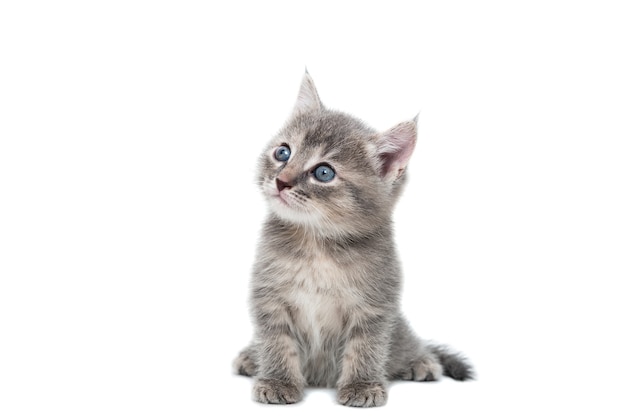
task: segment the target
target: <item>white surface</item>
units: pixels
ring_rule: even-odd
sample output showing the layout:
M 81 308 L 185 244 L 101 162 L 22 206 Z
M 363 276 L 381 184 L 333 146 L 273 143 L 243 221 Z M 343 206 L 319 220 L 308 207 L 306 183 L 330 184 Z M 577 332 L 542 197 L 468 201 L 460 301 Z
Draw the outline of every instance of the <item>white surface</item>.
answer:
M 251 337 L 247 306 L 247 283 L 265 206 L 253 183 L 257 155 L 290 112 L 306 64 L 326 105 L 356 114 L 381 131 L 420 112 L 419 142 L 410 167 L 411 180 L 396 214 L 398 244 L 406 274 L 403 310 L 422 336 L 451 344 L 469 355 L 478 370 L 477 382 L 393 383 L 387 406 L 370 412 L 382 415 L 552 415 L 576 412 L 598 415 L 623 415 L 624 331 L 626 128 L 625 17 L 621 7 L 605 2 L 432 2 L 387 2 L 379 8 L 361 3 L 279 3 L 155 2 L 2 2 L 0 17 L 0 415 L 127 416 L 183 416 L 231 414 L 282 415 L 359 414 L 336 404 L 333 390 L 308 390 L 304 403 L 291 407 L 261 406 L 250 401 L 251 380 L 231 375 L 230 362 Z

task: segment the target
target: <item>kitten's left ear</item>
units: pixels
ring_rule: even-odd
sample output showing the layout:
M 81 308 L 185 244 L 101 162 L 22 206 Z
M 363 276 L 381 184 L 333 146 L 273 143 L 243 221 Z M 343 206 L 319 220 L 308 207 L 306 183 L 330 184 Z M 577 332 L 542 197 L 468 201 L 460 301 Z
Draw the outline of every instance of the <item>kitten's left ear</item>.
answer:
M 401 177 L 404 172 L 415 147 L 417 139 L 417 117 L 413 120 L 401 123 L 382 133 L 377 140 L 376 145 L 378 156 L 381 162 L 380 175 L 387 181 L 394 181 Z
M 312 111 L 318 111 L 322 108 L 322 104 L 318 94 L 312 78 L 306 69 L 300 88 L 297 100 L 293 110 L 293 115 L 295 115 Z

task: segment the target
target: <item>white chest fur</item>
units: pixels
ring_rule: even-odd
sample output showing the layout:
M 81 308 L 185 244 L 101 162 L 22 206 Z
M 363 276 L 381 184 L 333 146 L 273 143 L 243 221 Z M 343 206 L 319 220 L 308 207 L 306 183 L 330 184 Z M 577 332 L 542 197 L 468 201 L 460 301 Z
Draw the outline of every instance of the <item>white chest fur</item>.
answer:
M 322 349 L 323 343 L 333 339 L 340 338 L 345 326 L 347 315 L 357 302 L 357 295 L 351 287 L 349 277 L 345 270 L 335 260 L 321 256 L 300 261 L 295 270 L 296 271 L 288 284 L 287 301 L 294 311 L 294 324 L 299 331 L 306 335 L 309 344 L 308 348 L 315 352 Z

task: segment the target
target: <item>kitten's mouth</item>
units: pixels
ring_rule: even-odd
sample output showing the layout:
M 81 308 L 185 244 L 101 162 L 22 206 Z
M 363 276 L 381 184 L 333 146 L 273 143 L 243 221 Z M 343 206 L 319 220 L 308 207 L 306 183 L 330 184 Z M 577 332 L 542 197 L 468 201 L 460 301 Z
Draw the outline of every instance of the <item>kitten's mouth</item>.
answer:
M 275 200 L 271 202 L 274 207 L 274 209 L 281 213 L 285 214 L 289 213 L 291 215 L 302 212 L 302 208 L 298 201 L 292 197 L 283 192 L 270 192 L 270 200 Z
M 270 199 L 275 200 L 279 202 L 279 204 L 289 207 L 291 207 L 291 204 L 289 203 L 287 198 L 279 191 L 275 189 L 270 189 L 272 190 L 268 190 L 267 194 Z
M 301 199 L 290 190 L 279 190 L 271 185 L 274 184 L 267 184 L 265 190 L 267 200 L 273 208 L 275 210 L 283 215 L 291 216 L 302 212 L 304 207 L 303 207 Z
M 279 192 L 273 196 L 279 201 L 279 203 L 288 207 L 292 207 L 288 200 Z

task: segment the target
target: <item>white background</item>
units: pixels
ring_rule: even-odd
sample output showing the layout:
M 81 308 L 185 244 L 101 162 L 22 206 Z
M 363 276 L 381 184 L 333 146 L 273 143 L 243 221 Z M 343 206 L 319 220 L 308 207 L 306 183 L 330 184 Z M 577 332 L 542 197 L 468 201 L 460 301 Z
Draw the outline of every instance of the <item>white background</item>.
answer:
M 302 404 L 288 407 L 264 406 L 251 401 L 252 380 L 231 375 L 231 361 L 252 336 L 247 307 L 247 285 L 265 205 L 254 183 L 256 158 L 264 145 L 281 126 L 293 105 L 305 65 L 314 78 L 323 101 L 330 107 L 349 111 L 381 131 L 420 112 L 419 142 L 410 166 L 411 181 L 396 211 L 397 239 L 405 273 L 403 310 L 423 337 L 448 343 L 468 354 L 479 372 L 476 382 L 393 383 L 387 407 L 367 412 L 379 415 L 567 415 L 624 415 L 624 279 L 626 275 L 626 125 L 626 16 L 618 2 L 587 1 L 461 2 L 236 2 L 166 2 L 162 1 L 54 2 L 7 1 L 0 4 L 0 415 L 126 416 L 277 415 L 354 415 L 365 412 L 337 406 L 332 389 L 309 389 Z

